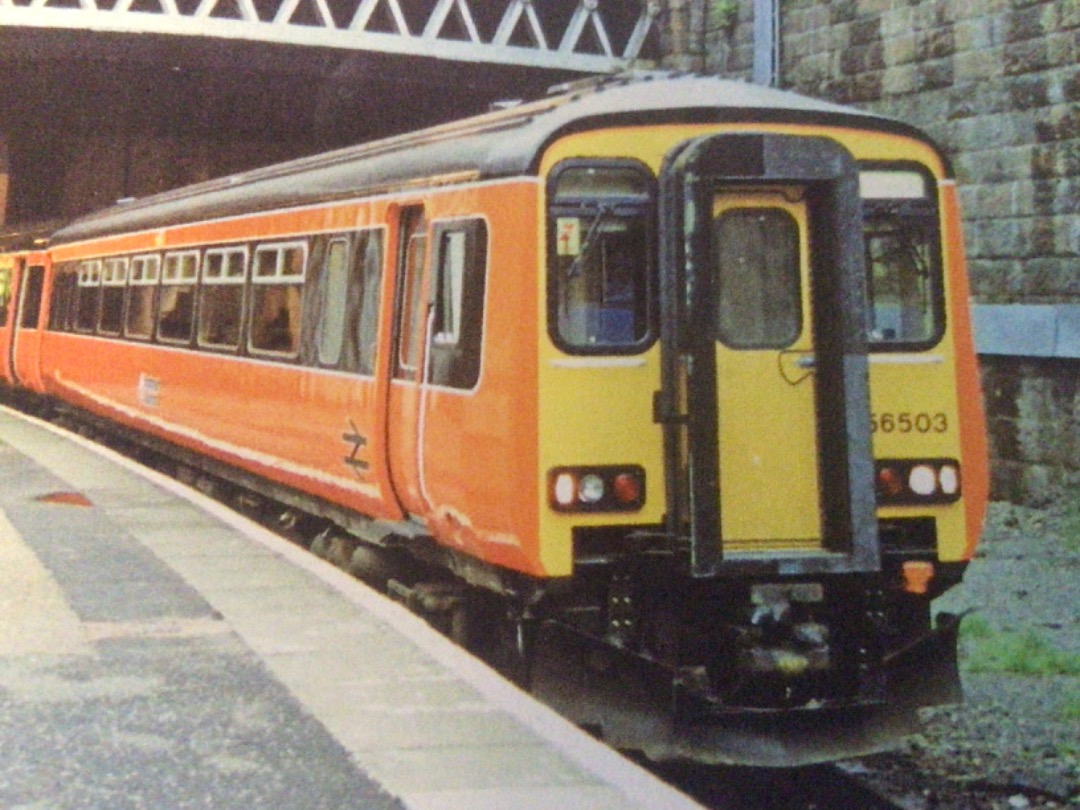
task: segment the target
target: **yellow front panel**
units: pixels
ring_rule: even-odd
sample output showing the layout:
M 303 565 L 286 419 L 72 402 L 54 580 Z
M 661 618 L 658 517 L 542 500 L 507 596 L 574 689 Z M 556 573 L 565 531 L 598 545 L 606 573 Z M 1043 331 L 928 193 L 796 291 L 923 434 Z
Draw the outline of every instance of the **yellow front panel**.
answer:
M 659 345 L 638 356 L 580 358 L 565 354 L 542 332 L 538 368 L 541 558 L 548 573 L 563 577 L 573 571 L 572 529 L 583 526 L 660 524 L 666 511 L 662 431 L 653 420 L 652 395 L 660 386 Z M 723 528 L 730 549 L 792 547 L 791 539 L 801 539 L 803 549 L 820 545 L 820 521 L 812 381 L 797 382 L 803 370 L 798 361 L 801 352 L 813 350 L 806 332 L 785 352 L 771 351 L 735 360 L 725 355 L 720 379 L 722 464 L 729 472 L 737 466 L 742 472 L 725 480 Z M 571 158 L 631 158 L 642 162 L 658 176 L 666 156 L 678 143 L 717 131 L 761 131 L 831 137 L 845 145 L 859 161 L 921 161 L 939 178 L 944 169 L 930 148 L 908 137 L 795 125 L 734 124 L 620 128 L 571 135 L 552 144 L 539 169 L 542 181 L 559 162 Z M 871 392 L 874 412 L 942 408 L 953 422 L 944 436 L 924 435 L 911 442 L 899 435 L 874 434 L 875 457 L 954 456 L 959 454 L 951 338 L 949 334 L 932 353 L 941 359 L 930 362 L 871 362 Z M 646 471 L 647 498 L 644 510 L 630 514 L 561 514 L 549 507 L 546 475 L 552 467 L 576 464 L 640 464 Z M 881 517 L 933 515 L 938 523 L 943 560 L 961 554 L 964 542 L 963 503 L 948 506 L 904 507 L 880 511 Z M 545 248 L 537 278 L 539 323 L 547 323 L 547 261 Z M 546 234 L 546 205 L 539 206 L 536 232 Z

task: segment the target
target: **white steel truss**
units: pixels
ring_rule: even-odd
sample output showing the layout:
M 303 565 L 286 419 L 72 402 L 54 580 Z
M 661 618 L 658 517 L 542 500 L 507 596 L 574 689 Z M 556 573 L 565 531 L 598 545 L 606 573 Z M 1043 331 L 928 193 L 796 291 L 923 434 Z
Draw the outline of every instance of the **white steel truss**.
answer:
M 627 68 L 640 60 L 644 43 L 657 22 L 661 0 L 361 0 L 0 0 L 0 27 L 72 29 L 138 34 L 150 33 L 236 39 L 430 57 L 461 61 L 505 64 L 597 73 Z M 628 14 L 637 19 L 629 26 Z

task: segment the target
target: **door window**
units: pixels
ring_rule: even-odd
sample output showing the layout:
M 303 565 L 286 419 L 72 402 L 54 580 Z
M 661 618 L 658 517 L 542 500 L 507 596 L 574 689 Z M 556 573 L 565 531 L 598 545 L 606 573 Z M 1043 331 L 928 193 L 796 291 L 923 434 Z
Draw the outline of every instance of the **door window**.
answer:
M 712 244 L 717 290 L 716 328 L 719 339 L 729 347 L 747 349 L 783 348 L 792 344 L 802 332 L 801 296 L 798 224 L 787 211 L 777 208 L 729 208 L 714 219 Z
M 423 210 L 418 208 L 402 211 L 400 230 L 398 261 L 398 304 L 397 347 L 395 363 L 395 377 L 416 380 L 419 376 L 424 308 L 422 299 L 423 277 L 427 246 L 426 223 Z
M 39 265 L 29 266 L 21 311 L 20 327 L 26 329 L 35 329 L 39 326 L 44 284 L 45 268 Z

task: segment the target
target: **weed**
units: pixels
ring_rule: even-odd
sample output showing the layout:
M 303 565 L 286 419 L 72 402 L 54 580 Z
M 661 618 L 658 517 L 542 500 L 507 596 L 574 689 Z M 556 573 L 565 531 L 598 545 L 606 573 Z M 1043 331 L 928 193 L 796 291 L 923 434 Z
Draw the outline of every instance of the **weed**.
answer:
M 712 0 L 708 7 L 708 26 L 710 30 L 729 30 L 734 27 L 738 17 L 739 5 L 738 0 Z
M 1068 506 L 1061 525 L 1062 541 L 1064 548 L 1072 553 L 1080 553 L 1080 504 L 1074 502 Z
M 1068 720 L 1080 720 L 1080 692 L 1074 692 L 1067 697 L 1062 706 L 1061 714 L 1063 719 Z M 1073 753 L 1080 754 L 1080 749 Z
M 1080 655 L 1066 652 L 1057 648 L 1043 635 L 1033 630 L 1019 631 L 998 631 L 986 620 L 975 615 L 966 620 L 962 626 L 961 635 L 964 653 L 963 662 L 966 669 L 972 672 L 995 673 L 1008 673 L 1031 676 L 1044 676 L 1057 675 L 1080 676 Z M 1076 708 L 1080 712 L 1080 704 Z

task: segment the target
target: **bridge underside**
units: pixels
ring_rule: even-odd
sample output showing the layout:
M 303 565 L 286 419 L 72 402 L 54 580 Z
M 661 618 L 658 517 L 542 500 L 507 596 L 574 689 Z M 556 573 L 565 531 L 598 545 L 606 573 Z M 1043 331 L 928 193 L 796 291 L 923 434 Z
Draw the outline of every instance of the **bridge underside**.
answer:
M 484 17 L 463 0 L 354 0 L 351 22 L 332 29 L 302 15 L 326 13 L 335 25 L 344 18 L 339 7 L 319 0 L 106 0 L 53 0 L 34 0 L 26 5 L 0 0 L 0 190 L 7 165 L 9 187 L 6 208 L 0 198 L 0 225 L 73 216 L 115 201 L 334 147 L 404 131 L 480 111 L 500 100 L 536 96 L 557 82 L 627 66 L 656 48 L 655 12 L 648 5 L 626 0 L 611 3 L 606 17 L 598 0 L 567 0 L 559 25 L 538 15 L 527 0 L 472 1 L 472 6 L 489 10 Z M 3 24 L 25 12 L 38 26 Z M 149 1 L 166 10 L 164 14 L 132 11 Z M 152 23 L 163 30 L 118 30 Z M 232 17 L 216 17 L 218 8 L 231 9 Z M 77 19 L 95 29 L 67 27 Z M 106 16 L 115 30 L 100 30 Z M 268 2 L 277 5 L 273 17 L 266 12 Z M 122 25 L 111 20 L 128 10 Z M 348 34 L 352 48 L 340 44 Z

